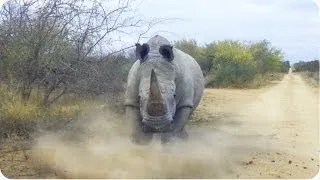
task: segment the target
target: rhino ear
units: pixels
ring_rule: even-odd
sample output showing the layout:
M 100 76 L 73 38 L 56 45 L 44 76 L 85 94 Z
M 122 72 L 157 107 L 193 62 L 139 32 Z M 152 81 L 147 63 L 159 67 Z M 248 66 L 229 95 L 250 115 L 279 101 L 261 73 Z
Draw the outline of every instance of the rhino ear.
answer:
M 144 43 L 145 44 L 141 45 L 138 43 L 136 45 L 136 57 L 143 62 L 145 61 L 150 49 L 148 44 Z
M 160 45 L 159 52 L 163 57 L 169 61 L 172 61 L 174 58 L 173 51 L 173 47 L 170 45 L 162 45 L 161 47 Z

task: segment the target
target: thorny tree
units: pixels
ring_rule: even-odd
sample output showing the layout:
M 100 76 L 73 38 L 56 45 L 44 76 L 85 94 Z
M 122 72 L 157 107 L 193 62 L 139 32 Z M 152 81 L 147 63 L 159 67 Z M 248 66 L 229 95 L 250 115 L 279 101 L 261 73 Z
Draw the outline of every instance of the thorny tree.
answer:
M 17 88 L 20 90 L 22 98 L 27 101 L 34 86 L 44 89 L 44 94 L 42 102 L 43 105 L 49 105 L 63 95 L 69 92 L 78 93 L 86 93 L 94 91 L 97 94 L 102 93 L 107 90 L 103 90 L 93 91 L 94 87 L 91 83 L 97 81 L 94 85 L 98 86 L 97 76 L 101 77 L 102 71 L 110 71 L 118 68 L 108 69 L 102 69 L 110 67 L 105 61 L 123 49 L 117 50 L 111 48 L 113 44 L 121 41 L 121 35 L 136 34 L 137 42 L 143 36 L 155 25 L 162 20 L 144 20 L 135 16 L 135 6 L 137 2 L 133 0 L 109 0 L 107 1 L 97 0 L 11 0 L 5 3 L 0 11 L 0 80 L 7 80 L 14 84 L 18 84 Z M 115 77 L 105 77 L 107 82 Z M 115 73 L 110 73 L 114 76 Z

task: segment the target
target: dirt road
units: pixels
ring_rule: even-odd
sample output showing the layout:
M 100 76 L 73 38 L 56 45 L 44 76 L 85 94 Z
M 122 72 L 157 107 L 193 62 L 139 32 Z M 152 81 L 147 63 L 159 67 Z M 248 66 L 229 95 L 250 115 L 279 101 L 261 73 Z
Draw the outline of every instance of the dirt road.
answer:
M 23 159 L 24 155 L 16 155 L 14 160 L 11 154 L 0 157 L 2 171 L 10 177 L 55 177 L 124 178 L 143 177 L 179 178 L 310 178 L 315 176 L 319 169 L 319 154 L 320 150 L 319 141 L 319 89 L 312 88 L 305 83 L 299 75 L 287 74 L 283 80 L 269 87 L 256 90 L 206 89 L 203 99 L 198 109 L 193 116 L 190 126 L 190 142 L 173 145 L 169 149 L 163 148 L 156 141 L 149 146 L 141 147 L 131 145 L 127 140 L 127 135 L 121 131 L 122 125 L 106 123 L 105 116 L 92 118 L 96 119 L 80 125 L 86 129 L 80 132 L 85 140 L 81 141 L 83 146 L 73 146 L 70 142 L 61 140 L 61 134 L 40 139 L 35 152 L 27 151 L 31 158 Z M 44 165 L 56 168 L 44 174 L 39 173 L 40 169 Z M 45 150 L 39 151 L 41 148 L 54 150 L 49 153 Z M 35 165 L 39 160 L 43 161 L 35 166 Z M 26 175 L 28 170 L 32 175 Z
M 216 123 L 207 122 L 212 125 L 215 129 L 223 132 L 227 132 L 235 136 L 244 138 L 253 137 L 261 137 L 260 141 L 261 145 L 265 145 L 267 151 L 254 151 L 245 155 L 247 162 L 236 167 L 239 178 L 255 178 L 259 177 L 268 178 L 310 178 L 315 176 L 319 170 L 319 154 L 320 150 L 319 141 L 319 89 L 309 87 L 298 74 L 287 74 L 281 82 L 274 86 L 259 90 L 249 90 L 245 91 L 233 90 L 218 90 L 210 89 L 206 91 L 207 96 L 201 104 L 202 106 L 197 113 L 198 115 L 203 114 L 211 115 L 220 113 L 220 117 L 212 117 L 216 119 Z M 216 98 L 220 99 L 221 104 L 213 104 L 209 102 Z

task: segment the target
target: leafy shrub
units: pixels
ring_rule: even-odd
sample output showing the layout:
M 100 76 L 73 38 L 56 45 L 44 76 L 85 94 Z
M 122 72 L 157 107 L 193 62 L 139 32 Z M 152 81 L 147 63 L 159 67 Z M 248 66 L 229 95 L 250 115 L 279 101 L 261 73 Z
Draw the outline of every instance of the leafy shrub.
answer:
M 220 41 L 215 46 L 214 54 L 212 55 L 215 67 L 215 71 L 213 73 L 215 78 L 210 83 L 209 81 L 207 85 L 213 86 L 230 87 L 230 86 L 235 87 L 242 87 L 249 82 L 252 81 L 256 73 L 255 68 L 256 64 L 248 48 L 244 45 L 239 42 L 235 41 Z
M 271 43 L 266 40 L 250 43 L 231 40 L 216 41 L 204 46 L 199 46 L 196 41 L 191 39 L 192 40 L 183 40 L 175 42 L 175 46 L 195 58 L 199 64 L 206 78 L 206 87 L 236 87 L 241 88 L 251 86 L 250 84 L 255 83 L 257 79 L 268 79 L 268 77 L 264 78 L 260 78 L 260 76 L 268 76 L 269 73 L 282 72 L 287 73 L 290 67 L 289 61 L 282 61 L 283 57 L 281 50 L 271 46 Z M 263 81 L 261 84 L 265 84 Z

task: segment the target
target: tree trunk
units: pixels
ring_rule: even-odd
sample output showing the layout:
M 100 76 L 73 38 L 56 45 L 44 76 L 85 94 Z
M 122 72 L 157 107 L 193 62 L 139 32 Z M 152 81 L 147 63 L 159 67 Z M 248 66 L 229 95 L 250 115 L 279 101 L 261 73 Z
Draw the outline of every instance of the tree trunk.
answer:
M 22 101 L 27 101 L 29 100 L 32 89 L 32 83 L 28 82 L 24 82 L 26 83 L 23 83 L 23 86 L 21 91 L 21 95 Z
M 59 94 L 54 97 L 53 96 L 50 100 L 50 95 L 55 91 L 60 83 L 62 82 L 59 82 L 59 84 L 55 84 L 48 87 L 50 88 L 47 88 L 45 92 L 44 97 L 41 104 L 43 106 L 48 107 L 57 100 L 61 97 L 66 93 L 67 88 L 64 88 Z
M 50 87 L 46 89 L 44 95 L 41 105 L 47 107 L 49 106 L 49 100 L 50 94 L 54 91 L 55 87 L 56 86 L 50 85 L 52 86 L 48 86 Z

